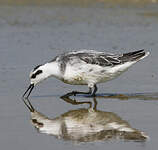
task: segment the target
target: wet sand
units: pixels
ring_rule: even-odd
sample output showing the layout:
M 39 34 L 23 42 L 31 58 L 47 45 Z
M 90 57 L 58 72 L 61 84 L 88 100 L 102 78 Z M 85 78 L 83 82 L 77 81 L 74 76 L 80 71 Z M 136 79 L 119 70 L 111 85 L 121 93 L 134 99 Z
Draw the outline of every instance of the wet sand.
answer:
M 0 141 L 1 149 L 6 150 L 10 149 L 14 150 L 27 149 L 47 149 L 45 150 L 54 149 L 106 149 L 112 150 L 115 149 L 126 149 L 130 150 L 137 149 L 157 149 L 158 111 L 157 91 L 158 79 L 157 59 L 158 57 L 158 14 L 158 6 L 154 4 L 140 8 L 134 7 L 105 7 L 97 4 L 91 7 L 71 6 L 66 5 L 48 6 L 0 6 L 0 86 L 0 134 Z M 98 85 L 98 94 L 101 94 L 97 98 L 98 104 L 97 108 L 101 111 L 115 113 L 123 119 L 127 121 L 132 127 L 144 132 L 150 137 L 150 140 L 141 142 L 116 140 L 117 139 L 92 142 L 75 143 L 70 140 L 66 141 L 46 134 L 40 134 L 34 129 L 30 123 L 30 114 L 28 110 L 21 99 L 22 95 L 29 83 L 28 76 L 31 69 L 37 65 L 50 60 L 58 54 L 74 49 L 94 49 L 115 53 L 132 51 L 136 49 L 147 49 L 151 54 L 147 58 L 136 64 L 120 77 L 107 83 Z M 30 97 L 30 101 L 35 108 L 47 116 L 54 118 L 70 110 L 81 108 L 87 108 L 87 105 L 72 105 L 59 98 L 61 96 L 73 90 L 87 90 L 87 87 L 67 85 L 57 80 L 52 78 L 37 86 Z M 80 96 L 76 97 L 77 101 L 92 100 L 91 98 Z

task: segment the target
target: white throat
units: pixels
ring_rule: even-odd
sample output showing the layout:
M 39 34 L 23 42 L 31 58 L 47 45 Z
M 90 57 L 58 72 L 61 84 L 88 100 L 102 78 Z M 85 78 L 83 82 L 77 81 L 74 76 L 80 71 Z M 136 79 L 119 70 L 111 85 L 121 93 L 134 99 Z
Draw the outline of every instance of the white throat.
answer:
M 52 76 L 57 78 L 60 79 L 62 78 L 62 76 L 59 66 L 60 65 L 56 62 L 50 62 L 52 63 L 47 63 L 42 66 L 42 67 L 44 74 L 46 74 L 47 77 L 51 77 Z

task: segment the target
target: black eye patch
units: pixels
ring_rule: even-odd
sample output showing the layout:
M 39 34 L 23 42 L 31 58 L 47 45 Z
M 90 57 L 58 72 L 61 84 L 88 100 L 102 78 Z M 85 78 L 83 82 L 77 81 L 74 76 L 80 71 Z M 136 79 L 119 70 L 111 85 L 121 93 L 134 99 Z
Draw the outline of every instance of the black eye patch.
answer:
M 43 72 L 42 70 L 38 70 L 36 73 L 32 74 L 31 78 L 34 78 L 32 79 L 37 78 L 35 77 Z

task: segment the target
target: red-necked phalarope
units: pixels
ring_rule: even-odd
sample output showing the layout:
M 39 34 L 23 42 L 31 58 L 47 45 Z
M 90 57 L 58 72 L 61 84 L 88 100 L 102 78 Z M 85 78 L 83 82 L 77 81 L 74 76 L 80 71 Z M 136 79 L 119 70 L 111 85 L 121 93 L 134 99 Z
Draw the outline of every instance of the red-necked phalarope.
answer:
M 77 51 L 65 53 L 55 57 L 52 61 L 45 63 L 46 64 L 36 66 L 31 72 L 30 75 L 30 85 L 26 91 L 23 95 L 23 97 L 25 96 L 28 91 L 27 99 L 36 84 L 52 76 L 64 82 L 64 83 L 78 85 L 88 85 L 90 91 L 86 92 L 80 92 L 74 91 L 72 92 L 74 95 L 83 93 L 86 94 L 90 94 L 94 97 L 97 90 L 97 88 L 96 84 L 99 83 L 105 82 L 111 80 L 115 78 L 124 72 L 131 66 L 140 60 L 144 58 L 149 55 L 149 52 L 145 52 L 144 50 L 140 50 L 132 52 L 121 54 L 113 54 L 101 52 L 99 52 L 92 50 L 80 50 L 82 51 Z M 92 93 L 92 88 L 94 88 L 93 92 Z

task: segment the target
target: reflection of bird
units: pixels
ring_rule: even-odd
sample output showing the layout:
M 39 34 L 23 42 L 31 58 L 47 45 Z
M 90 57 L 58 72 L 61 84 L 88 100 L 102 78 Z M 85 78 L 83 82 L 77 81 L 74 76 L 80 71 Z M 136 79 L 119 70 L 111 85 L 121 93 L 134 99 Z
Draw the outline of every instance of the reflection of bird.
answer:
M 24 101 L 24 102 L 31 112 L 31 121 L 33 125 L 39 132 L 44 133 L 51 135 L 53 135 L 59 138 L 63 138 L 64 140 L 68 140 L 82 142 L 88 142 L 102 140 L 114 139 L 115 138 L 119 139 L 132 140 L 143 141 L 147 139 L 147 137 L 144 133 L 139 131 L 136 129 L 132 128 L 129 124 L 114 113 L 101 111 L 90 108 L 88 109 L 82 108 L 75 110 L 71 110 L 53 119 L 51 119 L 40 113 L 35 110 L 29 101 L 30 100 Z
M 84 93 L 93 95 L 94 97 L 97 90 L 97 88 L 96 84 L 99 83 L 105 82 L 114 78 L 118 76 L 125 71 L 131 66 L 148 55 L 150 53 L 143 50 L 122 54 L 116 54 L 118 55 L 112 54 L 107 54 L 103 52 L 99 52 L 91 50 L 82 50 L 84 51 L 71 52 L 62 54 L 56 57 L 51 61 L 45 64 L 36 66 L 32 71 L 31 70 L 30 77 L 31 83 L 29 87 L 26 91 L 23 96 L 23 98 L 28 91 L 29 91 L 28 95 L 26 96 L 28 97 L 36 84 L 52 76 L 57 78 L 62 81 L 69 84 L 80 85 L 88 85 L 89 89 L 89 92 L 79 92 L 75 91 L 71 93 L 74 95 Z M 94 88 L 93 92 L 92 93 L 92 88 Z

